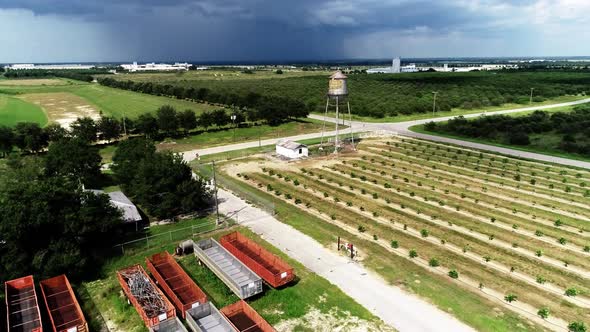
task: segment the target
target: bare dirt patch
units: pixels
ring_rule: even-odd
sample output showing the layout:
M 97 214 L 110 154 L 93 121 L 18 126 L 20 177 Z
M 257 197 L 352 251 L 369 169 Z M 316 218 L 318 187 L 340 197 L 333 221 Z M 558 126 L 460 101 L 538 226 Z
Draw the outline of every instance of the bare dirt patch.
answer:
M 28 86 L 49 85 L 65 85 L 66 83 L 65 81 L 57 79 L 10 79 L 6 80 L 0 80 L 0 85 L 11 86 Z
M 322 313 L 317 309 L 313 308 L 304 316 L 297 319 L 291 319 L 280 322 L 279 324 L 275 325 L 275 329 L 280 332 L 283 331 L 292 331 L 301 328 L 309 329 L 315 331 L 394 331 L 396 330 L 384 324 L 380 324 L 363 320 L 353 316 L 339 317 L 331 313 Z
M 89 117 L 97 121 L 100 117 L 98 109 L 94 106 L 90 104 L 84 99 L 71 93 L 60 92 L 58 93 L 49 93 L 25 94 L 18 97 L 26 101 L 40 106 L 47 115 L 49 121 L 57 123 L 66 128 L 67 128 L 78 118 L 85 117 Z

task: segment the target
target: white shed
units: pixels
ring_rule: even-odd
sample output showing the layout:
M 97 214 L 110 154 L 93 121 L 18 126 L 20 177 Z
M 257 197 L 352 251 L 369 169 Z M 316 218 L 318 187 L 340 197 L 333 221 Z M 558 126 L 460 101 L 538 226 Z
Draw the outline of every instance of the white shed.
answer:
M 292 141 L 288 140 L 279 141 L 276 145 L 276 151 L 277 155 L 285 157 L 289 159 L 296 159 L 308 156 L 308 149 L 307 145 Z

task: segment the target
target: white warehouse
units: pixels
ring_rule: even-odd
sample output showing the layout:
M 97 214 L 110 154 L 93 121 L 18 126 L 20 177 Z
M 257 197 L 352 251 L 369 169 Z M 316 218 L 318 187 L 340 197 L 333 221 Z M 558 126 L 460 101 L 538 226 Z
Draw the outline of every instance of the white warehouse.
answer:
M 276 152 L 278 156 L 284 157 L 290 159 L 297 159 L 301 158 L 308 157 L 308 149 L 307 145 L 300 143 L 288 140 L 280 140 L 276 145 Z

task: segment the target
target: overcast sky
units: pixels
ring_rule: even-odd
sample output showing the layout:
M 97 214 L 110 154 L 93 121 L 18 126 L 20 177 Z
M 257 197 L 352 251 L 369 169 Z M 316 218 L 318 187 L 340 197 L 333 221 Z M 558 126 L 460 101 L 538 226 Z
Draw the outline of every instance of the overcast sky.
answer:
M 95 0 L 0 0 L 0 63 L 27 62 L 138 61 L 159 60 L 230 61 L 335 59 L 354 58 L 426 57 L 527 56 L 590 55 L 590 0 L 366 0 Z

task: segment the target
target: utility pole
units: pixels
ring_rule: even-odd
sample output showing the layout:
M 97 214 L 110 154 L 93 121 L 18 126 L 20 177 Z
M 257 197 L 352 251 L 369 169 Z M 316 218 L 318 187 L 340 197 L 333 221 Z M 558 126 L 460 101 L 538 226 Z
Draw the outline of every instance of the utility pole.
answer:
M 533 92 L 535 88 L 531 88 L 530 97 L 530 102 L 528 103 L 532 104 L 533 98 Z
M 123 112 L 123 123 L 124 135 L 127 136 L 126 125 L 126 119 L 125 112 Z
M 231 115 L 231 118 L 233 126 L 233 142 L 235 142 L 235 122 L 236 118 L 237 118 L 235 113 Z
M 433 116 L 434 116 L 436 108 L 436 99 L 438 92 L 439 91 L 436 91 L 432 92 L 434 96 L 433 101 Z
M 218 193 L 216 177 L 215 162 L 213 159 L 212 164 L 213 173 L 214 191 L 215 196 L 216 216 L 216 224 L 218 225 L 220 222 L 219 214 L 218 197 Z
M 334 152 L 335 154 L 338 153 L 339 137 L 339 103 L 338 96 L 336 96 L 336 129 L 335 144 L 335 148 Z

